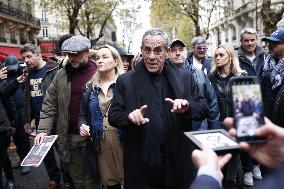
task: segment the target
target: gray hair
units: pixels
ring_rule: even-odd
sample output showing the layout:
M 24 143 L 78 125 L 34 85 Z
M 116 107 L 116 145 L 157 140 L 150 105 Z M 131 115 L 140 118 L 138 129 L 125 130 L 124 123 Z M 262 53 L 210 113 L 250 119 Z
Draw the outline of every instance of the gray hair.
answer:
M 206 39 L 205 38 L 201 36 L 196 36 L 198 37 L 194 37 L 191 42 L 192 46 L 195 46 L 197 44 L 201 44 L 206 43 Z
M 164 31 L 159 28 L 153 28 L 148 30 L 144 33 L 144 34 L 142 38 L 142 43 L 141 48 L 144 47 L 144 40 L 147 35 L 151 35 L 153 36 L 158 35 L 162 36 L 165 40 L 165 44 L 164 44 L 167 49 L 169 45 L 169 41 L 168 36 Z
M 247 33 L 250 34 L 255 34 L 257 38 L 257 32 L 255 28 L 245 28 L 241 30 L 240 34 L 241 40 L 243 36 L 243 35 Z
M 206 43 L 206 39 L 205 38 L 201 36 L 196 36 L 198 37 L 194 37 L 191 41 L 191 45 L 194 46 L 194 45 Z
M 22 54 L 26 52 L 31 52 L 33 54 L 40 54 L 40 50 L 36 45 L 29 43 L 28 43 L 24 44 L 24 45 L 20 50 L 20 54 Z

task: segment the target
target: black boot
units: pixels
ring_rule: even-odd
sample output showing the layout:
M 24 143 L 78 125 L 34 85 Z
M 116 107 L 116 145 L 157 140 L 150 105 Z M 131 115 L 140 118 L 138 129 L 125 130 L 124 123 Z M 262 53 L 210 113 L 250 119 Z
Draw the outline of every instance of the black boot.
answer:
M 121 184 L 117 184 L 115 185 L 107 186 L 107 189 L 121 189 Z

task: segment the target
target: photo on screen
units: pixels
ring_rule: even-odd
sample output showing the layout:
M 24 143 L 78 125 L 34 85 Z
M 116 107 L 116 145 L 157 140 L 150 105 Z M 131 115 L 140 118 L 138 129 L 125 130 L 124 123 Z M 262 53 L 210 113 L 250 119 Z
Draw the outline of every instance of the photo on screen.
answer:
M 259 84 L 254 84 L 250 83 L 246 82 L 248 83 L 235 84 L 232 86 L 232 90 L 234 109 L 235 118 L 236 122 L 237 134 L 238 137 L 250 136 L 254 136 L 255 132 L 258 127 L 262 126 L 263 122 L 263 106 L 261 96 L 260 88 Z
M 225 135 L 219 132 L 215 132 L 213 133 L 196 134 L 192 135 L 203 145 L 205 145 L 209 148 L 212 148 L 227 147 L 239 145 L 237 143 Z

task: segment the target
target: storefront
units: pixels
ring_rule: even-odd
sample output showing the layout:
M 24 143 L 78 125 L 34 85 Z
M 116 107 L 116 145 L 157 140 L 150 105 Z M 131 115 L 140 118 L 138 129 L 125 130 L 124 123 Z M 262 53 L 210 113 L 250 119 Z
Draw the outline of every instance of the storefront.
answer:
M 0 46 L 0 61 L 4 61 L 8 55 L 14 55 L 18 58 L 17 59 L 21 60 L 22 58 L 20 54 L 20 48 L 18 47 L 12 47 L 4 46 Z

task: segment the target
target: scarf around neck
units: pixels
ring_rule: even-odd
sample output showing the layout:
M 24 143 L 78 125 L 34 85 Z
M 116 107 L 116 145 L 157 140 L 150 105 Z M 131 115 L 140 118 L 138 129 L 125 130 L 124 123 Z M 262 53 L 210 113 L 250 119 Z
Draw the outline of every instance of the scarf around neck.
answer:
M 283 81 L 284 77 L 284 58 L 280 59 L 277 63 L 274 57 L 269 54 L 268 55 L 264 57 L 264 65 L 263 70 L 262 77 L 269 77 L 271 81 L 272 85 L 272 89 L 274 89 L 281 85 Z

